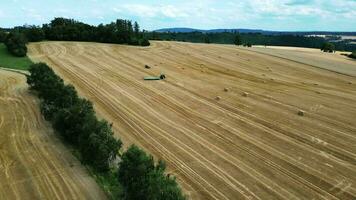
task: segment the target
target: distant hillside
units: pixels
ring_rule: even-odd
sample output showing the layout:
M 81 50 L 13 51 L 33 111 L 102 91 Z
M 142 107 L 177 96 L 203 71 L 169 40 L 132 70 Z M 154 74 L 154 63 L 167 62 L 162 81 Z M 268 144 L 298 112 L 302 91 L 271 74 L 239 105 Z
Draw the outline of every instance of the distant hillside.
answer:
M 179 33 L 189 33 L 194 32 L 211 33 L 215 33 L 232 32 L 249 33 L 260 33 L 264 32 L 263 30 L 245 29 L 214 29 L 206 30 L 190 28 L 163 28 L 165 29 L 161 29 L 155 30 L 155 32 L 166 33 L 164 32 Z
M 339 32 L 319 31 L 305 31 L 307 32 L 299 31 L 273 31 L 257 29 L 212 29 L 208 30 L 189 28 L 166 28 L 162 29 L 155 30 L 155 32 L 164 33 L 170 32 L 173 33 L 189 33 L 193 32 L 212 33 L 235 32 L 244 33 L 259 33 L 267 35 L 290 35 L 288 34 L 297 35 L 339 35 L 356 36 L 356 32 Z

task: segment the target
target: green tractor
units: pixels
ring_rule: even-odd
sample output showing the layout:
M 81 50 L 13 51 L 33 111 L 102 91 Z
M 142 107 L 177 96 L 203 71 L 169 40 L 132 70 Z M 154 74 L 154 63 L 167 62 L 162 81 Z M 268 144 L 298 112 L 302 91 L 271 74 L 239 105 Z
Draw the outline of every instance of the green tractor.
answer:
M 161 73 L 160 76 L 148 76 L 144 77 L 144 80 L 162 80 L 166 78 L 165 74 Z

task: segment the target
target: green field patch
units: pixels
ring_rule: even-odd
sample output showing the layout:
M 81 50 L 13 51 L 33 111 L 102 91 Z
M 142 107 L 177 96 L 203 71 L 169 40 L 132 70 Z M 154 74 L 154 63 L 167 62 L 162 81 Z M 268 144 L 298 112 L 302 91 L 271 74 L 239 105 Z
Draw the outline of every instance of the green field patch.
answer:
M 7 51 L 6 46 L 2 43 L 0 43 L 0 67 L 7 68 L 22 70 L 28 70 L 30 65 L 34 63 L 26 56 L 24 57 L 17 57 L 12 55 Z

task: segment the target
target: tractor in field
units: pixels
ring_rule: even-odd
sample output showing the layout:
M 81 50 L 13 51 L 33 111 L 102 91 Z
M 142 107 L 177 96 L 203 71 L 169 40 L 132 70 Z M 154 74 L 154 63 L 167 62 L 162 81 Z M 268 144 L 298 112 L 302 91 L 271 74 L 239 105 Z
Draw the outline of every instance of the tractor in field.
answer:
M 161 73 L 160 76 L 148 76 L 144 77 L 144 80 L 162 80 L 166 78 L 165 74 Z

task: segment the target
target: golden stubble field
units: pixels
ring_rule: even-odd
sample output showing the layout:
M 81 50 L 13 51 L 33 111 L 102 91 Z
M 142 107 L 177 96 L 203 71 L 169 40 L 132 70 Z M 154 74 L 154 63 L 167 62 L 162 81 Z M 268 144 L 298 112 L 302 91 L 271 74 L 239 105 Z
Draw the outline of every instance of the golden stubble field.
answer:
M 17 73 L 0 70 L 0 199 L 102 199 L 106 199 L 105 195 L 86 171 L 79 162 L 54 134 L 49 124 L 45 122 L 39 110 L 39 101 L 35 96 L 29 92 L 25 76 Z
M 63 42 L 45 42 L 29 44 L 29 54 L 32 60 L 46 62 L 69 83 L 73 84 L 81 95 L 93 101 L 98 114 L 113 123 L 116 135 L 122 139 L 126 145 L 134 143 L 145 149 L 157 158 L 161 158 L 168 162 L 169 173 L 176 175 L 186 194 L 195 199 L 356 199 L 356 77 L 322 69 L 324 62 L 317 67 L 306 64 L 298 58 L 298 62 L 272 55 L 227 45 L 214 45 L 168 42 L 152 42 L 152 46 L 145 48 L 107 44 Z M 143 81 L 145 75 L 157 75 L 162 72 L 166 74 L 167 79 L 162 81 Z M 297 115 L 299 110 L 306 111 L 304 116 Z M 152 69 L 145 69 L 144 65 L 150 65 Z

